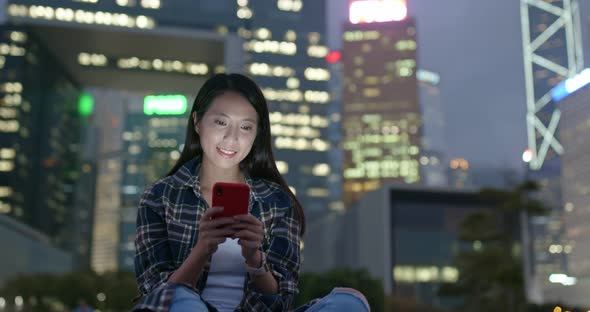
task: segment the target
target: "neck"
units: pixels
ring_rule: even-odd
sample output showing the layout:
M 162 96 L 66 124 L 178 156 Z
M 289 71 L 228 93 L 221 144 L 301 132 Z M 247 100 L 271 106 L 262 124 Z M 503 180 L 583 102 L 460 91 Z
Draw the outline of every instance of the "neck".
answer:
M 238 167 L 230 169 L 223 169 L 217 168 L 207 164 L 206 162 L 203 162 L 201 166 L 199 174 L 200 178 L 200 182 L 201 188 L 211 189 L 215 183 L 220 182 L 240 183 L 244 183 L 244 176 Z

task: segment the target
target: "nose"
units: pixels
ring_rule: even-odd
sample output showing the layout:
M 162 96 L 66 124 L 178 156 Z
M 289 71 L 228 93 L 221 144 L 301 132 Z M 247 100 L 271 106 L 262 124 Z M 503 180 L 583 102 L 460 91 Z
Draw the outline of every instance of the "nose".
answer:
M 236 141 L 238 140 L 239 128 L 240 127 L 233 126 L 229 126 L 226 131 L 225 136 L 224 134 L 224 139 L 229 140 Z

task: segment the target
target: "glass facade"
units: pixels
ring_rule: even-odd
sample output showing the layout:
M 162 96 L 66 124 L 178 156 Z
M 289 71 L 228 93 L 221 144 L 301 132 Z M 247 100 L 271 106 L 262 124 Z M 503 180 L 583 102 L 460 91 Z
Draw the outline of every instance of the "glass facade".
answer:
M 26 27 L 3 25 L 0 30 L 0 133 L 0 212 L 13 217 L 48 235 L 60 246 L 65 246 L 70 236 L 70 225 L 74 217 L 72 210 L 75 186 L 78 179 L 80 139 L 79 131 L 82 122 L 78 113 L 78 100 L 80 89 L 72 78 L 60 67 L 46 47 Z
M 343 36 L 343 56 L 342 60 L 344 76 L 343 95 L 343 119 L 342 123 L 344 134 L 343 142 L 344 158 L 343 170 L 344 182 L 344 200 L 347 205 L 359 199 L 364 193 L 379 188 L 383 182 L 400 182 L 410 184 L 420 182 L 421 119 L 418 98 L 416 51 L 416 29 L 412 18 L 401 22 L 376 23 L 372 24 L 345 25 Z
M 590 110 L 587 105 L 590 98 L 590 87 L 586 86 L 558 103 L 558 106 L 562 112 L 562 122 L 559 132 L 559 136 L 564 146 L 565 151 L 562 157 L 562 175 L 561 184 L 563 205 L 564 227 L 565 238 L 559 243 L 550 245 L 548 252 L 557 256 L 567 254 L 568 274 L 578 279 L 588 280 L 590 276 L 590 228 L 589 224 L 590 214 L 590 145 L 586 140 L 590 134 Z

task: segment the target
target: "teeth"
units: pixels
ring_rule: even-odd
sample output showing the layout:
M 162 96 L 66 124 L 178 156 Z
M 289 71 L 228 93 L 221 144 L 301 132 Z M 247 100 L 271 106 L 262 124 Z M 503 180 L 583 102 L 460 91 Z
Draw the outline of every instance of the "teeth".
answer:
M 234 154 L 237 152 L 227 150 L 222 148 L 220 148 L 218 149 L 224 153 L 229 154 Z

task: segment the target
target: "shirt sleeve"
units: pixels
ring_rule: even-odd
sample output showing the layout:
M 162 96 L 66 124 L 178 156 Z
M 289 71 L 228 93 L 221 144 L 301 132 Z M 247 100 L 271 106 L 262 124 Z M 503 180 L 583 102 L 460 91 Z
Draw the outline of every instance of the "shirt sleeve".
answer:
M 141 293 L 147 295 L 154 289 L 166 282 L 175 269 L 173 263 L 168 240 L 167 228 L 164 215 L 165 207 L 163 200 L 163 184 L 157 183 L 147 189 L 142 196 L 139 203 L 136 225 L 136 231 L 135 246 L 136 250 L 135 257 L 135 273 L 138 286 Z
M 285 195 L 288 199 L 281 201 L 271 209 L 276 209 L 276 214 L 271 224 L 269 239 L 270 241 L 266 256 L 271 272 L 278 282 L 279 292 L 276 294 L 260 294 L 253 290 L 253 296 L 255 300 L 248 300 L 252 303 L 256 303 L 249 307 L 257 311 L 288 311 L 298 290 L 297 285 L 298 285 L 300 265 L 300 226 L 296 214 L 296 208 L 286 193 Z M 280 207 L 280 202 L 287 203 L 284 207 Z

